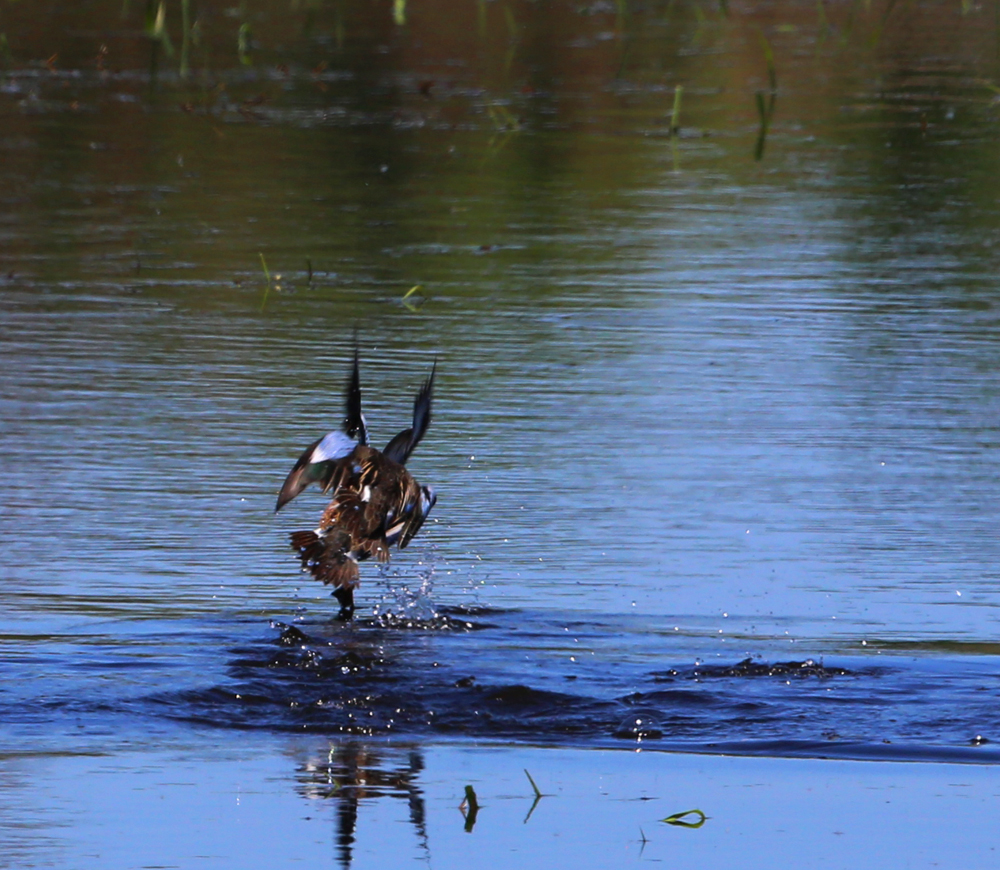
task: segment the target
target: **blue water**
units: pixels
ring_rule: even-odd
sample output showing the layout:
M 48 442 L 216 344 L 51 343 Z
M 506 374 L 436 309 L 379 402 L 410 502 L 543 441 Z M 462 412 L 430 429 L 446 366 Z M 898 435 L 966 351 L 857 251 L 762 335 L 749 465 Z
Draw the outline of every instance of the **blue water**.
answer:
M 0 864 L 77 866 L 115 853 L 108 866 L 140 866 L 137 844 L 122 846 L 134 777 L 146 772 L 241 801 L 230 774 L 247 752 L 248 782 L 281 814 L 317 800 L 340 820 L 329 860 L 345 867 L 380 844 L 356 829 L 368 811 L 406 824 L 405 859 L 473 855 L 428 843 L 421 800 L 433 793 L 452 818 L 466 780 L 488 783 L 499 756 L 520 780 L 525 758 L 556 759 L 550 781 L 585 790 L 586 759 L 669 750 L 697 785 L 702 757 L 712 776 L 759 774 L 797 800 L 798 777 L 866 760 L 919 779 L 920 811 L 961 822 L 962 783 L 934 791 L 963 762 L 986 804 L 1000 739 L 998 280 L 993 19 L 979 8 L 833 9 L 780 4 L 756 19 L 752 9 L 563 7 L 462 10 L 415 9 L 391 24 L 384 10 L 304 3 L 289 12 L 203 9 L 189 77 L 180 75 L 177 11 L 168 3 L 175 53 L 153 46 L 139 11 L 110 2 L 55 12 L 45 28 L 20 6 L 4 10 L 0 81 L 0 613 L 0 797 L 14 822 L 0 826 Z M 439 495 L 428 524 L 386 572 L 364 564 L 356 620 L 341 624 L 329 592 L 300 573 L 287 533 L 314 525 L 326 502 L 312 490 L 274 516 L 274 495 L 301 449 L 337 424 L 356 331 L 367 420 L 379 445 L 408 424 L 414 393 L 436 359 L 435 420 L 408 468 Z M 247 863 L 206 832 L 141 859 L 183 866 L 194 856 Z M 760 161 L 756 92 L 769 88 L 762 34 L 774 52 L 779 95 Z M 59 780 L 108 783 L 89 807 L 73 807 L 50 791 Z M 913 866 L 938 860 L 936 849 L 895 819 Z M 852 867 L 868 853 L 842 845 L 822 854 Z M 971 838 L 965 866 L 991 866 L 981 839 Z M 669 135 L 676 84 L 684 85 L 680 131 Z M 309 791 L 346 781 L 355 797 Z M 630 830 L 663 817 L 627 816 Z M 846 785 L 831 808 L 852 807 Z M 646 786 L 630 772 L 630 801 Z M 253 36 L 237 57 L 242 23 Z M 780 837 L 759 853 L 783 855 Z
M 4 595 L 7 721 L 43 736 L 50 724 L 76 720 L 116 730 L 165 719 L 218 726 L 353 734 L 506 738 L 582 746 L 652 739 L 665 747 L 797 755 L 993 759 L 998 689 L 993 488 L 998 458 L 991 346 L 976 338 L 991 307 L 949 307 L 921 316 L 865 275 L 867 263 L 796 257 L 795 197 L 756 194 L 770 231 L 758 244 L 715 191 L 694 189 L 688 198 L 714 216 L 702 238 L 742 238 L 721 264 L 654 229 L 633 232 L 632 270 L 604 278 L 616 286 L 553 278 L 541 300 L 530 291 L 552 265 L 524 266 L 499 312 L 443 294 L 414 313 L 394 304 L 341 300 L 348 323 L 361 322 L 365 403 L 376 442 L 406 425 L 410 397 L 433 356 L 441 361 L 435 421 L 410 468 L 440 494 L 431 522 L 386 575 L 367 565 L 355 625 L 341 626 L 326 591 L 299 573 L 285 534 L 313 524 L 325 500 L 308 492 L 275 518 L 272 495 L 301 448 L 337 420 L 350 357 L 350 335 L 318 328 L 331 288 L 304 287 L 264 312 L 237 290 L 163 306 L 160 279 L 100 291 L 30 279 L 5 291 L 4 340 Z M 811 660 L 821 667 L 791 674 L 724 669 L 748 659 L 768 665 Z M 811 234 L 835 235 L 841 224 L 821 213 L 809 221 Z

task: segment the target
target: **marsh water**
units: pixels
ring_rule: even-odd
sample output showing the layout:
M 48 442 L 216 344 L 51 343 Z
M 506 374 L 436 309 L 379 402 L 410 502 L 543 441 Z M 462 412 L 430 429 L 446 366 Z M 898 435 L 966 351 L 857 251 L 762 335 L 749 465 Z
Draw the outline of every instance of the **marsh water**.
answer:
M 1000 730 L 998 473 L 1000 469 L 1000 211 L 996 153 L 1000 68 L 993 8 L 938 4 L 441 4 L 128 4 L 2 5 L 0 300 L 0 706 L 4 817 L 0 859 L 13 866 L 141 866 L 111 830 L 144 770 L 192 781 L 210 795 L 229 764 L 283 795 L 264 805 L 270 821 L 327 798 L 339 818 L 331 864 L 350 865 L 358 816 L 396 795 L 417 838 L 396 846 L 396 859 L 455 858 L 430 844 L 423 795 L 464 784 L 470 757 L 478 775 L 519 746 L 560 790 L 587 768 L 580 752 L 624 749 L 812 759 L 809 776 L 836 778 L 846 760 L 926 762 L 932 772 L 968 762 L 988 793 Z M 385 572 L 365 564 L 356 620 L 342 624 L 327 590 L 300 574 L 286 534 L 314 525 L 325 499 L 312 489 L 274 516 L 275 492 L 304 446 L 338 424 L 356 331 L 368 424 L 380 444 L 408 424 L 414 391 L 437 361 L 434 423 L 408 467 L 439 494 L 430 522 Z M 51 775 L 85 791 L 104 780 L 102 823 L 52 792 Z M 228 865 L 190 831 L 191 854 Z M 989 839 L 962 866 L 988 866 Z M 274 866 L 263 852 L 241 856 L 244 866 Z M 603 866 L 580 845 L 577 866 Z

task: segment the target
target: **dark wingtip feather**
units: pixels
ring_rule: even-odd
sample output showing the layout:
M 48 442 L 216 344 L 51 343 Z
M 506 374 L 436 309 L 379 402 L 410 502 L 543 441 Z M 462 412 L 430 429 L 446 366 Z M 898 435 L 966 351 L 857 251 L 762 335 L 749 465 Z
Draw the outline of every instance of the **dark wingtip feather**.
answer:
M 433 388 L 436 370 L 436 359 L 431 373 L 421 387 L 414 401 L 413 422 L 412 427 L 402 431 L 393 438 L 382 452 L 385 457 L 400 464 L 404 465 L 425 434 L 431 421 L 432 411 Z
M 359 359 L 359 352 L 356 333 L 355 331 L 354 353 L 352 370 L 345 397 L 345 417 L 343 427 L 344 432 L 351 438 L 355 438 L 362 444 L 368 444 L 368 438 L 366 426 L 362 411 L 362 402 L 360 382 Z
M 433 389 L 436 372 L 436 359 L 430 374 L 419 391 L 414 403 L 413 422 L 411 440 L 407 455 L 411 453 L 423 438 L 431 422 L 432 414 Z
M 275 508 L 275 513 L 279 512 L 283 506 L 296 497 L 308 485 L 308 481 L 303 480 L 305 468 L 295 468 L 289 474 L 279 492 Z

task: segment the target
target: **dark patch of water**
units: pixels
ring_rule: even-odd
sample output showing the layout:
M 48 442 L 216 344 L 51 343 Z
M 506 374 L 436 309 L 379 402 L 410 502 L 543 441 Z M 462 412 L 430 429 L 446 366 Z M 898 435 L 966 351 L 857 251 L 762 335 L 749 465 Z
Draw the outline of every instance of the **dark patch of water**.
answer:
M 845 676 L 851 673 L 848 669 L 837 667 L 828 667 L 811 659 L 795 661 L 768 663 L 747 658 L 734 665 L 698 665 L 684 671 L 673 669 L 652 675 L 659 681 L 670 681 L 676 678 L 696 679 L 718 677 L 787 676 L 796 677 L 822 677 Z
M 834 660 L 769 661 L 758 653 L 735 661 L 712 661 L 649 669 L 648 660 L 684 654 L 664 646 L 628 666 L 597 665 L 574 674 L 554 665 L 545 649 L 512 641 L 526 628 L 545 634 L 542 614 L 490 610 L 491 625 L 445 615 L 424 625 L 386 626 L 385 621 L 274 623 L 271 629 L 228 650 L 224 677 L 195 686 L 135 695 L 125 703 L 100 705 L 104 714 L 122 713 L 229 729 L 259 729 L 340 736 L 425 738 L 430 736 L 565 745 L 618 746 L 627 743 L 649 748 L 746 754 L 999 761 L 1000 755 L 989 742 L 1000 730 L 996 701 L 1000 686 L 996 662 L 974 674 L 953 659 L 839 656 Z M 607 625 L 607 638 L 622 638 Z M 598 659 L 614 651 L 598 647 Z

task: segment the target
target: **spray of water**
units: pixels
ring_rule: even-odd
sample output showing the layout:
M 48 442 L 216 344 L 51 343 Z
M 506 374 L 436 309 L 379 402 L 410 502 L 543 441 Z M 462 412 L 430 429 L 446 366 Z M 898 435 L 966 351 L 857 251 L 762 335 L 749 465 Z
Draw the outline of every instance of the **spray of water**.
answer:
M 373 608 L 373 615 L 377 623 L 385 627 L 434 628 L 444 618 L 437 608 L 432 598 L 435 573 L 435 553 L 431 549 L 422 554 L 415 573 L 411 566 L 397 567 L 386 564 L 378 566 L 383 591 L 379 601 Z

